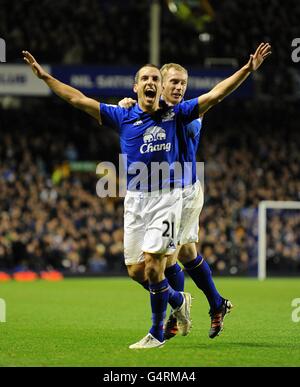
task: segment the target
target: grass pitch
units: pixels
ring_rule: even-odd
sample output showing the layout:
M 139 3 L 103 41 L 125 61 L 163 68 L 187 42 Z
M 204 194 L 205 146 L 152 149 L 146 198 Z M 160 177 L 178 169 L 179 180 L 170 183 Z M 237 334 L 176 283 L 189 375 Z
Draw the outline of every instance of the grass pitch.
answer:
M 186 290 L 191 292 L 195 298 L 192 309 L 193 329 L 187 337 L 178 336 L 171 340 L 162 348 L 146 350 L 130 350 L 127 346 L 143 337 L 151 326 L 149 296 L 145 290 L 128 278 L 103 278 L 101 279 L 70 279 L 55 283 L 40 281 L 29 283 L 8 282 L 0 284 L 0 297 L 6 301 L 6 322 L 0 322 L 0 366 L 143 366 L 180 366 L 184 367 L 221 366 L 300 366 L 300 322 L 292 322 L 292 300 L 300 297 L 300 279 L 269 279 L 261 283 L 255 279 L 216 278 L 215 282 L 220 293 L 231 300 L 235 306 L 233 310 L 225 319 L 225 328 L 222 334 L 213 340 L 208 338 L 209 321 L 207 300 L 190 279 L 186 281 Z

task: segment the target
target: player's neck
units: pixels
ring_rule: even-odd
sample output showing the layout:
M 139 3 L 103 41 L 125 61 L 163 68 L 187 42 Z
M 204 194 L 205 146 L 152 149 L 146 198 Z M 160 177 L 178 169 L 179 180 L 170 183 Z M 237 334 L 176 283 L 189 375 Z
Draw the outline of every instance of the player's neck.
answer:
M 139 102 L 139 107 L 140 105 L 141 110 L 149 114 L 151 114 L 158 110 L 159 110 L 159 101 L 156 101 L 158 102 L 152 105 L 148 105 L 144 104 L 141 102 Z
M 175 106 L 175 104 L 169 101 L 166 97 L 162 95 L 161 98 L 168 106 Z

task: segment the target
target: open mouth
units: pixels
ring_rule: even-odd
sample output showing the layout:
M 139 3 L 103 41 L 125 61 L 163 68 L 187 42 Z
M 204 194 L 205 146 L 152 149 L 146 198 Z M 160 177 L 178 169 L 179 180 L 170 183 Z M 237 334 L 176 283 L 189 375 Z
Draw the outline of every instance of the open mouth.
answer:
M 149 90 L 151 89 L 145 91 L 145 96 L 148 98 L 154 98 L 156 96 L 156 92 L 153 90 Z

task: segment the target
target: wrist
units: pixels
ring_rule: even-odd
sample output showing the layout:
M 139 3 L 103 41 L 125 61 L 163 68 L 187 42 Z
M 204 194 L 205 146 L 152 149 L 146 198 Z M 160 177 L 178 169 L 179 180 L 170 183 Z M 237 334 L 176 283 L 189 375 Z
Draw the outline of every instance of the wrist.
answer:
M 251 73 L 253 70 L 248 63 L 242 67 L 242 69 L 244 72 Z
M 45 81 L 49 80 L 53 77 L 48 73 L 44 72 L 41 76 L 41 79 Z

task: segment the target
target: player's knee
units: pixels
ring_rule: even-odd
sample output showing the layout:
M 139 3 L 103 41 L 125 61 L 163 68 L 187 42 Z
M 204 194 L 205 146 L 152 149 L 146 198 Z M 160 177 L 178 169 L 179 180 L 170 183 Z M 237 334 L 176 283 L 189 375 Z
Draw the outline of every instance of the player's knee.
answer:
M 164 254 L 153 254 L 145 253 L 145 274 L 150 283 L 155 283 L 159 282 L 163 279 L 165 266 L 165 258 Z
M 146 271 L 146 276 L 150 282 L 155 283 L 157 282 L 157 279 L 159 274 L 157 270 L 156 265 L 152 264 L 149 263 L 146 267 L 145 273 Z
M 147 262 L 146 265 L 145 272 L 146 276 L 150 283 L 156 283 L 161 281 L 163 277 L 164 269 L 162 269 L 158 262 L 157 263 L 154 259 L 153 261 Z
M 144 265 L 131 265 L 126 267 L 129 275 L 131 279 L 140 283 L 146 281 L 145 269 Z
M 177 260 L 177 254 L 175 254 L 167 256 L 166 267 L 167 268 L 172 266 L 176 264 Z
M 195 243 L 188 243 L 186 244 L 181 246 L 180 252 L 179 255 L 179 259 L 181 263 L 186 263 L 191 261 L 197 257 L 197 251 Z

